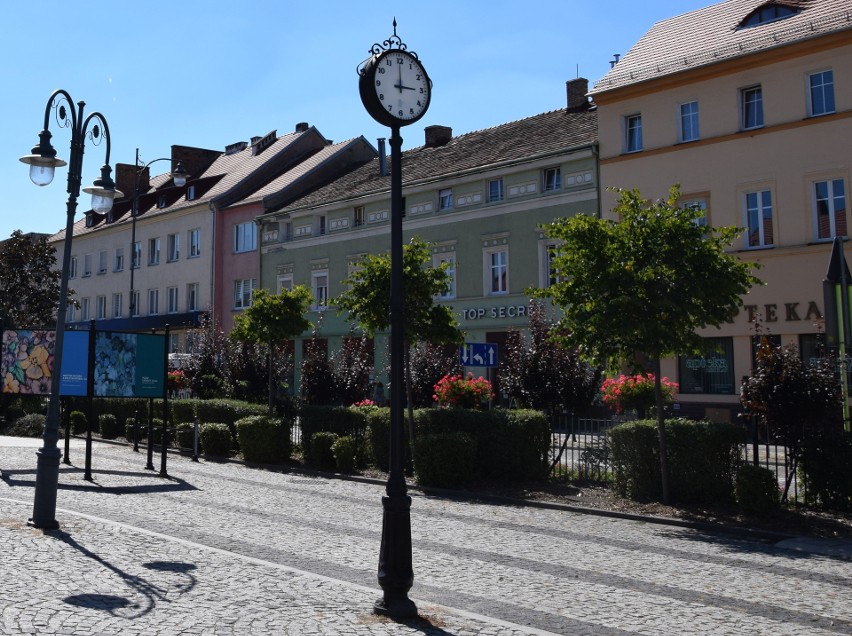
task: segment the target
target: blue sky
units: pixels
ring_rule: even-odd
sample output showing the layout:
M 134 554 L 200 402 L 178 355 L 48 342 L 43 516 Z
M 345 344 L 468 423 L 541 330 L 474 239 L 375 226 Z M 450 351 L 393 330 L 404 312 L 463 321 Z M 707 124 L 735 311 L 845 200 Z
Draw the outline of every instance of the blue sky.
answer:
M 433 82 L 433 99 L 426 117 L 402 131 L 405 149 L 423 144 L 423 127 L 436 124 L 450 126 L 456 134 L 482 129 L 565 106 L 565 81 L 581 75 L 593 84 L 606 73 L 614 53 L 624 54 L 654 22 L 711 4 L 713 0 L 541 0 L 537 2 L 440 0 L 415 3 L 345 2 L 333 0 L 219 0 L 139 3 L 94 0 L 79 3 L 4 1 L 0 4 L 0 80 L 4 97 L 0 102 L 3 139 L 0 172 L 4 204 L 0 220 L 0 240 L 15 230 L 53 233 L 65 227 L 67 169 L 60 170 L 51 185 L 40 188 L 30 183 L 27 166 L 17 161 L 37 143 L 47 100 L 54 89 L 64 88 L 75 101 L 86 101 L 86 112 L 100 111 L 108 121 L 112 140 L 111 163 L 133 163 L 137 146 L 144 161 L 168 156 L 173 143 L 216 149 L 274 131 L 289 133 L 297 122 L 307 121 L 335 142 L 363 135 L 373 144 L 389 132 L 367 116 L 358 96 L 356 68 L 367 56 L 370 46 L 391 36 L 396 16 L 398 36 L 420 57 Z M 87 143 L 83 169 L 83 188 L 98 177 L 105 147 Z M 60 156 L 68 160 L 70 135 L 52 122 L 53 142 Z M 87 194 L 80 197 L 77 219 L 91 205 Z M 151 167 L 156 174 L 169 166 L 163 161 Z

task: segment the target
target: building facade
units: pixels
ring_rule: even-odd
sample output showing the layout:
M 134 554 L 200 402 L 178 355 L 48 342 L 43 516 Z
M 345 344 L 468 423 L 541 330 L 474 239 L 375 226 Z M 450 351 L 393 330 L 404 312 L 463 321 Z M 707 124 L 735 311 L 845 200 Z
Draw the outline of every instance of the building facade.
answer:
M 435 300 L 452 306 L 467 342 L 503 344 L 508 330 L 527 326 L 528 288 L 549 285 L 549 243 L 539 226 L 578 213 L 598 215 L 597 115 L 586 99 L 587 81 L 568 82 L 569 107 L 503 125 L 454 137 L 449 127 L 427 127 L 424 146 L 403 152 L 404 241 L 416 236 L 431 244 L 433 264 L 448 263 L 452 281 L 448 294 Z M 274 291 L 300 284 L 309 287 L 315 296 L 310 321 L 321 324 L 321 334 L 332 352 L 350 332 L 351 324 L 330 307 L 330 301 L 343 291 L 343 283 L 363 254 L 390 252 L 390 162 L 380 141 L 379 157 L 316 191 L 261 217 L 261 286 Z M 378 334 L 374 344 L 376 377 L 381 377 L 387 360 L 387 334 Z M 478 374 L 494 376 L 493 368 L 469 368 Z M 304 350 L 296 342 L 295 359 L 297 370 Z
M 598 106 L 603 215 L 613 207 L 614 197 L 606 188 L 638 188 L 646 199 L 663 198 L 673 184 L 680 184 L 683 203 L 702 206 L 706 224 L 744 227 L 742 238 L 731 248 L 741 259 L 761 264 L 757 276 L 764 282 L 744 297 L 740 312 L 730 324 L 701 332 L 715 351 L 707 355 L 665 361 L 663 372 L 680 383 L 679 405 L 685 414 L 728 420 L 739 410 L 738 395 L 742 377 L 752 374 L 757 333 L 778 342 L 797 345 L 805 358 L 819 355 L 824 325 L 822 288 L 834 236 L 847 236 L 847 203 L 852 167 L 852 24 L 846 0 L 805 0 L 799 1 L 729 0 L 655 24 L 590 92 Z

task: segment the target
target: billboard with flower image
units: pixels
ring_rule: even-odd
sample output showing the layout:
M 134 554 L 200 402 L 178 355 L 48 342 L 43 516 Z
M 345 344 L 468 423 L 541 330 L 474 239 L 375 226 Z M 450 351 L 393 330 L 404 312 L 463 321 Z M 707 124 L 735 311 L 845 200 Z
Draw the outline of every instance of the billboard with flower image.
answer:
M 51 330 L 18 330 L 14 331 L 4 331 L 2 335 L 2 362 L 0 362 L 0 372 L 4 378 L 3 393 L 11 393 L 49 395 L 50 391 L 55 340 L 55 332 Z
M 96 332 L 95 336 L 94 397 L 162 397 L 164 392 L 165 360 L 164 336 L 132 333 Z

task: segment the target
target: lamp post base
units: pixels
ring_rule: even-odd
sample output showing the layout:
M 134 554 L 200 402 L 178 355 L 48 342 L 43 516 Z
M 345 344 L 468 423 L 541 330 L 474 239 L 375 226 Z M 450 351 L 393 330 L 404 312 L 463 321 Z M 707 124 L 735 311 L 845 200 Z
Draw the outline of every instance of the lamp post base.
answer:
M 48 443 L 36 452 L 37 456 L 37 468 L 33 514 L 30 522 L 33 527 L 44 529 L 56 529 L 60 527 L 55 517 L 58 483 L 61 454 L 55 443 L 51 447 Z
M 411 497 L 395 491 L 392 495 L 383 497 L 383 526 L 378 573 L 378 582 L 384 593 L 383 597 L 374 603 L 374 612 L 397 620 L 411 619 L 417 616 L 417 606 L 408 598 L 407 594 L 413 583 L 412 553 L 410 519 Z

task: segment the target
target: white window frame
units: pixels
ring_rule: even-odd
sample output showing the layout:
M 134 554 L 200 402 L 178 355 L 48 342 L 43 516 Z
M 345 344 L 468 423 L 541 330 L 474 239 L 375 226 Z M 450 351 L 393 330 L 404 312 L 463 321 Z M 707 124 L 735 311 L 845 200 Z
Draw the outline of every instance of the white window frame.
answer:
M 365 206 L 355 206 L 353 214 L 353 227 L 359 227 L 364 225 L 366 219 L 365 210 Z
M 233 236 L 233 249 L 234 253 L 244 253 L 256 251 L 257 247 L 257 225 L 252 221 L 240 223 L 234 225 Z
M 178 313 L 179 309 L 179 295 L 177 286 L 168 286 L 167 289 L 167 314 L 173 314 Z
M 483 250 L 483 267 L 484 291 L 486 296 L 505 295 L 509 293 L 509 251 L 507 245 L 500 245 L 502 246 L 490 248 Z M 499 282 L 495 287 L 495 281 Z M 499 274 L 502 269 L 502 275 Z M 497 272 L 497 278 L 494 277 Z
M 326 269 L 312 272 L 311 281 L 311 285 L 313 297 L 313 309 L 316 311 L 323 311 L 328 308 L 329 292 L 329 271 Z
M 115 248 L 114 257 L 114 272 L 120 272 L 124 270 L 124 251 L 122 247 L 117 247 L 119 248 Z
M 81 299 L 81 321 L 88 321 L 90 318 L 90 300 L 88 297 Z
M 641 152 L 644 148 L 642 117 L 641 113 L 634 113 L 624 117 L 624 135 L 625 153 Z
M 448 263 L 446 271 L 450 278 L 448 290 L 444 293 L 436 295 L 436 298 L 440 300 L 450 300 L 456 298 L 456 286 L 457 282 L 456 275 L 456 252 L 439 252 L 432 255 L 432 262 L 433 268 L 438 268 L 444 263 Z
M 189 249 L 188 258 L 193 258 L 200 257 L 201 253 L 201 233 L 200 228 L 195 228 L 188 231 L 188 239 Z
M 326 215 L 319 215 L 317 218 L 317 236 L 325 236 L 328 232 L 328 224 Z
M 550 166 L 552 167 L 545 168 L 542 173 L 543 185 L 542 190 L 545 192 L 553 192 L 561 190 L 562 185 L 561 176 L 561 166 Z
M 692 101 L 683 103 L 679 105 L 679 124 L 678 129 L 679 137 L 679 141 L 683 143 L 700 140 L 700 125 L 699 104 L 697 100 Z
M 180 233 L 167 234 L 167 262 L 174 262 L 180 259 Z
M 78 259 L 76 255 L 71 257 L 69 269 L 69 279 L 73 279 L 77 277 L 78 269 Z
M 256 279 L 239 279 L 234 281 L 233 310 L 241 310 L 250 307 L 252 303 L 253 292 L 256 288 L 257 283 Z
M 133 243 L 132 249 L 131 264 L 131 268 L 136 269 L 140 267 L 141 263 L 141 258 L 142 254 L 141 249 L 141 241 L 136 241 L 138 242 Z
M 159 289 L 148 289 L 148 315 L 159 315 Z
M 158 265 L 160 261 L 160 241 L 159 237 L 149 239 L 148 244 L 148 266 Z
M 89 277 L 92 275 L 93 257 L 93 253 L 89 253 L 84 255 L 84 264 L 82 277 Z
M 75 307 L 74 304 L 69 302 L 66 308 L 66 322 L 74 322 Z
M 504 185 L 503 178 L 497 178 L 488 180 L 488 202 L 500 202 L 504 200 L 505 196 Z
M 752 130 L 764 127 L 764 114 L 762 90 L 762 86 L 759 84 L 740 89 L 739 94 L 741 126 L 741 130 Z M 750 109 L 754 109 L 754 122 L 749 122 Z M 757 99 L 751 99 L 750 95 L 756 95 Z
M 453 193 L 451 188 L 440 189 L 438 195 L 438 210 L 448 210 L 453 208 Z
M 539 284 L 540 288 L 545 289 L 558 282 L 559 278 L 553 274 L 552 262 L 555 251 L 559 244 L 557 241 L 549 240 L 539 242 Z
M 107 314 L 106 295 L 98 295 L 96 298 L 96 320 L 101 320 L 106 319 Z
M 833 69 L 828 68 L 813 72 L 807 75 L 807 103 L 809 116 L 820 116 L 836 113 L 836 105 L 833 73 Z M 815 106 L 814 94 L 817 90 L 821 90 L 822 94 L 822 107 L 819 111 Z M 814 78 L 821 77 L 822 81 L 818 84 L 814 85 Z M 827 82 L 825 79 L 826 73 L 830 75 Z M 826 102 L 830 100 L 830 105 Z
M 843 178 L 828 178 L 815 180 L 810 184 L 811 206 L 813 212 L 815 240 L 820 241 L 832 240 L 837 236 L 848 236 L 849 215 L 848 210 L 848 197 L 846 184 Z M 824 201 L 829 223 L 829 236 L 820 236 L 820 201 Z M 844 220 L 847 232 L 838 234 L 837 212 L 838 212 L 838 199 L 842 199 Z M 817 189 L 820 184 L 825 184 L 827 190 L 825 199 L 821 199 L 818 195 Z M 838 183 L 842 192 L 838 195 L 835 190 Z
M 112 306 L 112 317 L 117 319 L 122 317 L 123 307 L 123 293 L 113 293 L 112 298 L 113 301 Z
M 287 274 L 285 275 L 279 275 L 277 278 L 277 293 L 280 294 L 283 290 L 292 291 L 294 285 L 293 282 L 293 274 Z
M 746 249 L 757 249 L 774 247 L 777 233 L 773 200 L 774 198 L 772 189 L 768 188 L 743 192 L 742 201 L 745 232 L 744 239 Z M 771 222 L 771 241 L 767 241 L 766 233 L 767 229 L 765 219 L 767 207 L 769 212 L 769 218 Z M 756 225 L 752 224 L 750 216 L 753 210 L 756 214 Z M 765 195 L 769 195 L 769 205 L 766 206 Z M 752 237 L 756 233 L 756 243 L 752 244 Z
M 132 302 L 131 311 L 131 317 L 139 317 L 141 314 L 141 294 L 140 290 L 135 290 L 132 292 L 132 296 L 131 300 Z
M 199 296 L 200 292 L 200 283 L 189 283 L 187 286 L 187 311 L 196 311 L 200 309 L 200 300 Z
M 100 250 L 99 253 L 99 263 L 98 274 L 106 274 L 108 269 L 108 250 Z

